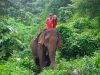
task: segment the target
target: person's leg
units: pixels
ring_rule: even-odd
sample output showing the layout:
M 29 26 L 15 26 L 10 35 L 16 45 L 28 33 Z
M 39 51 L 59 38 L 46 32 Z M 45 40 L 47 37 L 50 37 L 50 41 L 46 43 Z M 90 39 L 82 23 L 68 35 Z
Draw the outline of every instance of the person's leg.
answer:
M 41 33 L 47 29 L 43 29 L 36 37 L 34 40 L 34 41 L 38 39 Z
M 36 37 L 34 40 L 35 42 L 37 40 L 42 32 L 40 32 Z

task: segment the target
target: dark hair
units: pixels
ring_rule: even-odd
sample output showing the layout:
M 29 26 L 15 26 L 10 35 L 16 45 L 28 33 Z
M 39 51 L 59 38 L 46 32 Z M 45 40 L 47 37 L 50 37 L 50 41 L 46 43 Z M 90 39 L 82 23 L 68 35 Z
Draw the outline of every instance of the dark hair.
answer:
M 57 18 L 53 21 L 57 22 L 58 21 Z
M 49 16 L 52 16 L 54 14 L 50 13 Z
M 57 15 L 53 15 L 56 16 L 56 19 L 53 20 L 56 22 L 57 22 L 58 18 L 57 19 Z

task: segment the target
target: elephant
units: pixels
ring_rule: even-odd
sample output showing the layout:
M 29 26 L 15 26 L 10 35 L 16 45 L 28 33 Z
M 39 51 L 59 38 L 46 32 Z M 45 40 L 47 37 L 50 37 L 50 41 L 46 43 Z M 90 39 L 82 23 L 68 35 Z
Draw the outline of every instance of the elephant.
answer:
M 58 66 L 56 65 L 55 56 L 56 50 L 59 46 L 60 48 L 62 44 L 61 37 L 58 30 L 54 28 L 52 28 L 47 30 L 46 30 L 42 32 L 41 33 L 38 39 L 34 41 L 34 38 L 32 39 L 30 43 L 30 47 L 32 51 L 33 57 L 35 63 L 39 68 L 39 72 L 41 72 L 44 67 L 49 66 L 50 66 L 51 63 L 54 69 Z

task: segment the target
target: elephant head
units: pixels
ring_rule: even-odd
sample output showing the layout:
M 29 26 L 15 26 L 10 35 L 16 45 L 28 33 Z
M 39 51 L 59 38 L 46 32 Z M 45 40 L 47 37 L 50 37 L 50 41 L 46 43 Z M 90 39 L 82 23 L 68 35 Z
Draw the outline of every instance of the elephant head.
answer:
M 59 34 L 58 30 L 52 28 L 52 29 L 47 30 L 47 31 L 42 33 L 41 36 L 40 35 L 38 42 L 39 40 L 38 44 L 39 42 L 42 46 L 43 44 L 46 45 L 50 40 L 49 39 L 55 38 L 54 37 L 55 36 L 56 41 L 57 39 L 57 47 L 61 47 L 62 43 L 60 34 Z M 52 38 L 50 38 L 51 36 L 51 34 L 54 35 L 54 36 L 53 35 Z

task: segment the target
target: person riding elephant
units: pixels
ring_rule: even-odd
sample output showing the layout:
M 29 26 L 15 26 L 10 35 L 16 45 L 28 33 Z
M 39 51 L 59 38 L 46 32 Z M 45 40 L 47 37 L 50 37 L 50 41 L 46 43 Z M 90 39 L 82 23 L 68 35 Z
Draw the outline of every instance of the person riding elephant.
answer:
M 42 32 L 51 28 L 56 28 L 57 22 L 57 16 L 52 14 L 51 12 L 49 15 L 49 18 L 46 19 L 46 25 L 44 29 L 42 29 L 44 30 L 40 32 L 34 40 L 35 40 L 39 37 Z
M 35 63 L 39 68 L 39 72 L 41 72 L 43 68 L 50 65 L 51 63 L 54 69 L 55 68 L 57 67 L 56 63 L 55 58 L 56 49 L 59 47 L 61 47 L 62 42 L 61 41 L 61 37 L 58 30 L 54 28 L 50 28 L 52 29 L 49 29 L 41 33 L 38 39 L 39 40 L 34 41 L 34 38 L 32 39 L 30 43 L 30 47 L 32 51 L 33 57 Z
M 49 15 L 49 18 L 46 19 L 46 27 L 45 28 L 46 30 L 51 28 L 55 28 L 57 24 L 57 16 L 52 14 L 51 12 Z

